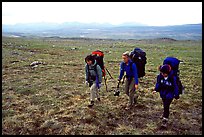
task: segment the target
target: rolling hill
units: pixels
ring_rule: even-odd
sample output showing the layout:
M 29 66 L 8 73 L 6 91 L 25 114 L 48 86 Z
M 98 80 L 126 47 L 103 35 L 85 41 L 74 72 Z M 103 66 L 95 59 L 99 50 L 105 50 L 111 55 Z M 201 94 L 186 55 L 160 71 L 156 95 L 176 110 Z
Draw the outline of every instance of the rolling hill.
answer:
M 163 37 L 167 38 L 171 38 L 177 40 L 202 40 L 202 24 L 188 24 L 184 25 L 166 26 L 148 26 L 140 24 L 126 23 L 118 25 L 114 25 L 106 23 L 102 24 L 96 23 L 89 23 L 69 22 L 60 24 L 52 23 L 30 23 L 24 24 L 6 25 L 2 24 L 2 36 L 27 37 L 52 37 L 71 38 L 75 37 L 88 38 L 112 39 L 148 39 L 163 38 Z

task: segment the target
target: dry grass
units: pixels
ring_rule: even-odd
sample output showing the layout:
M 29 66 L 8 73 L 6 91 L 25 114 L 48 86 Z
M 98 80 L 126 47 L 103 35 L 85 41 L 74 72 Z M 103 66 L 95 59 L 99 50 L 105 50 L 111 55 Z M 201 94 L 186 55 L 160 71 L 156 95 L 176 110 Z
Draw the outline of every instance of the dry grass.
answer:
M 48 135 L 52 134 L 61 135 L 69 134 L 74 135 L 87 135 L 94 134 L 105 135 L 109 134 L 113 135 L 118 134 L 177 134 L 181 135 L 186 134 L 190 135 L 195 134 L 202 134 L 202 41 L 178 41 L 170 42 L 156 41 L 152 42 L 127 40 L 127 41 L 117 40 L 77 40 L 34 39 L 34 40 L 15 38 L 10 38 L 2 37 L 2 134 L 7 135 L 29 134 L 30 135 Z M 98 49 L 105 51 L 105 64 L 115 79 L 118 77 L 119 69 L 119 64 L 121 60 L 121 55 L 124 51 L 133 49 L 135 47 L 140 47 L 146 51 L 147 55 L 146 76 L 142 79 L 140 79 L 138 103 L 133 109 L 128 111 L 124 109 L 128 102 L 128 98 L 122 91 L 119 97 L 113 96 L 113 90 L 116 86 L 116 81 L 112 80 L 108 76 L 108 90 L 111 92 L 105 92 L 105 86 L 103 86 L 100 93 L 101 97 L 101 102 L 96 102 L 95 106 L 91 109 L 87 108 L 89 101 L 89 89 L 84 84 L 84 57 L 92 51 Z M 166 56 L 174 56 L 184 61 L 181 65 L 180 63 L 181 79 L 186 88 L 185 94 L 181 96 L 179 100 L 174 100 L 171 105 L 169 126 L 167 130 L 160 130 L 160 117 L 163 111 L 162 104 L 159 94 L 153 95 L 151 92 L 154 88 L 156 77 L 158 73 L 157 68 Z M 40 61 L 45 62 L 32 70 L 28 64 L 34 61 Z M 123 89 L 124 85 L 120 88 Z

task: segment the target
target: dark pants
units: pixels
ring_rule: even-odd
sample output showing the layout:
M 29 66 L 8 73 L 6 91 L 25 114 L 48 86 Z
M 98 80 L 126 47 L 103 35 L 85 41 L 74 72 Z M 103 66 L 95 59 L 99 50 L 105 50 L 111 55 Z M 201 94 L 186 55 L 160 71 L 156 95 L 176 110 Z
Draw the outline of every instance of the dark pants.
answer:
M 170 105 L 173 99 L 166 99 L 162 98 L 164 111 L 163 113 L 163 117 L 168 118 L 169 116 L 169 111 Z

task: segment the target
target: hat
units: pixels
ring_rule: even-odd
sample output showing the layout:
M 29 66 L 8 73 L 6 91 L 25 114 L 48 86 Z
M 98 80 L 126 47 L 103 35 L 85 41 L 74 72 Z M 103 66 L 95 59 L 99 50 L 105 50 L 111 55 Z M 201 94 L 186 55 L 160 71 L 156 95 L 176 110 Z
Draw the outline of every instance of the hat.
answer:
M 171 73 L 170 72 L 170 66 L 166 64 L 164 66 L 163 64 L 160 68 L 160 72 L 167 74 Z
M 125 56 L 125 55 L 129 57 L 130 55 L 129 51 L 127 51 L 123 53 L 123 56 Z

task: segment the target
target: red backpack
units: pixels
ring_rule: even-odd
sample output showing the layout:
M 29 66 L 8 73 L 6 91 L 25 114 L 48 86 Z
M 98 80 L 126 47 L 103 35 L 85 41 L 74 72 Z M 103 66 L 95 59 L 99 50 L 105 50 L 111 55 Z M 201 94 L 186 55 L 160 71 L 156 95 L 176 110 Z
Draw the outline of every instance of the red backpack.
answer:
M 98 50 L 94 51 L 93 50 L 92 54 L 97 62 L 97 64 L 101 67 L 102 71 L 102 76 L 105 76 L 106 75 L 105 71 L 104 60 L 103 62 L 104 53 L 102 51 Z

